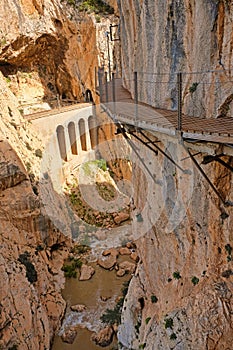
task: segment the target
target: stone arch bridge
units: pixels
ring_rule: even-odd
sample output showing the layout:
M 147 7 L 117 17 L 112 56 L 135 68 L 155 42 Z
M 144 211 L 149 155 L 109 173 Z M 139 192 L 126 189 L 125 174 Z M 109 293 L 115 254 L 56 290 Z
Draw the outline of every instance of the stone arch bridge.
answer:
M 97 144 L 97 132 L 96 111 L 96 107 L 90 103 L 81 103 L 74 106 L 61 108 L 60 109 L 37 113 L 25 116 L 25 119 L 30 120 L 42 137 L 44 145 L 52 142 L 54 150 L 53 155 L 59 155 L 60 160 L 64 162 L 71 162 L 77 155 L 81 162 L 88 154 L 92 157 Z

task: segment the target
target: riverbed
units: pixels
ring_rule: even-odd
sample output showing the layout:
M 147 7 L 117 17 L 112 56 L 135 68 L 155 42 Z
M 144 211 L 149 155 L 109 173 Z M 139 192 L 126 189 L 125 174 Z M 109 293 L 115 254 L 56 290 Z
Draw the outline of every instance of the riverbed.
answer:
M 95 273 L 91 279 L 87 281 L 80 281 L 76 278 L 67 279 L 62 294 L 67 303 L 67 308 L 65 317 L 60 331 L 58 336 L 55 337 L 52 350 L 97 350 L 104 349 L 109 350 L 113 349 L 114 341 L 109 347 L 102 348 L 90 340 L 92 332 L 98 331 L 105 327 L 100 320 L 100 316 L 104 313 L 107 308 L 112 308 L 115 306 L 117 297 L 121 296 L 121 291 L 124 282 L 129 280 L 132 276 L 126 275 L 122 277 L 117 277 L 115 270 L 110 271 L 102 268 L 95 263 L 89 263 L 95 268 Z M 77 326 L 78 332 L 73 344 L 64 343 L 59 335 L 69 326 Z M 80 313 L 71 311 L 70 305 L 82 304 L 86 305 L 86 310 Z M 117 262 L 126 261 L 130 261 L 129 256 L 120 256 Z M 108 301 L 103 301 L 103 297 Z

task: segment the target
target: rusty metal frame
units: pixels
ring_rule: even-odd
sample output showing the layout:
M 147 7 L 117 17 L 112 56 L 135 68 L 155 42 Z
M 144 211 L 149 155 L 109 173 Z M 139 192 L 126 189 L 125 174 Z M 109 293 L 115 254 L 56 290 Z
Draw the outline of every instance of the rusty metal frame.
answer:
M 229 201 L 225 201 L 225 200 L 222 195 L 215 186 L 206 174 L 205 172 L 199 164 L 195 158 L 195 157 L 190 151 L 187 147 L 184 146 L 184 147 L 188 153 L 191 159 L 197 168 L 208 183 L 214 192 L 223 204 L 223 205 L 227 207 L 232 206 L 233 206 L 233 203 Z

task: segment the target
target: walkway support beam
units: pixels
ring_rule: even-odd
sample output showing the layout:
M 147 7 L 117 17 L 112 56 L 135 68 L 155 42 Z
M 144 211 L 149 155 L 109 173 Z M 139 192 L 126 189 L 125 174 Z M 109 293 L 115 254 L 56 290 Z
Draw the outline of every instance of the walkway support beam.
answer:
M 116 113 L 116 95 L 115 80 L 115 73 L 112 73 L 112 91 L 113 107 L 113 112 L 115 116 Z
M 134 75 L 134 92 L 135 108 L 135 125 L 137 129 L 138 126 L 138 80 L 137 73 L 135 70 Z
M 101 103 L 103 99 L 103 87 L 102 74 L 100 70 L 98 70 L 98 76 L 99 86 L 100 102 Z
M 177 129 L 178 131 L 182 131 L 182 73 L 180 72 L 178 73 L 177 74 L 177 79 L 178 97 L 178 114 Z
M 107 77 L 108 73 L 106 71 L 105 73 L 105 96 L 106 94 L 105 99 L 106 103 L 108 103 L 108 85 L 107 81 L 108 81 Z

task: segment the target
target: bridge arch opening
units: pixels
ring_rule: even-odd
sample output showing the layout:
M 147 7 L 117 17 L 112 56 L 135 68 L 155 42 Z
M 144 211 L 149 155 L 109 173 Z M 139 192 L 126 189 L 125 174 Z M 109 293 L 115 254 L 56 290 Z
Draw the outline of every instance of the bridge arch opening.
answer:
M 90 89 L 87 89 L 85 93 L 85 101 L 88 102 L 93 102 L 93 100 L 92 93 Z
M 89 116 L 88 121 L 89 135 L 90 133 L 91 148 L 94 149 L 97 145 L 97 131 L 96 122 L 94 116 Z
M 81 147 L 83 151 L 87 151 L 86 133 L 85 128 L 85 123 L 84 119 L 81 118 L 78 123 L 79 127 L 80 139 L 81 143 Z
M 65 136 L 64 127 L 60 125 L 56 128 L 57 137 L 59 148 L 61 158 L 65 161 L 67 161 L 67 152 L 66 147 Z
M 74 122 L 70 122 L 68 125 L 68 132 L 70 141 L 71 149 L 71 153 L 74 155 L 78 155 L 77 146 L 76 137 L 76 133 L 75 126 Z

